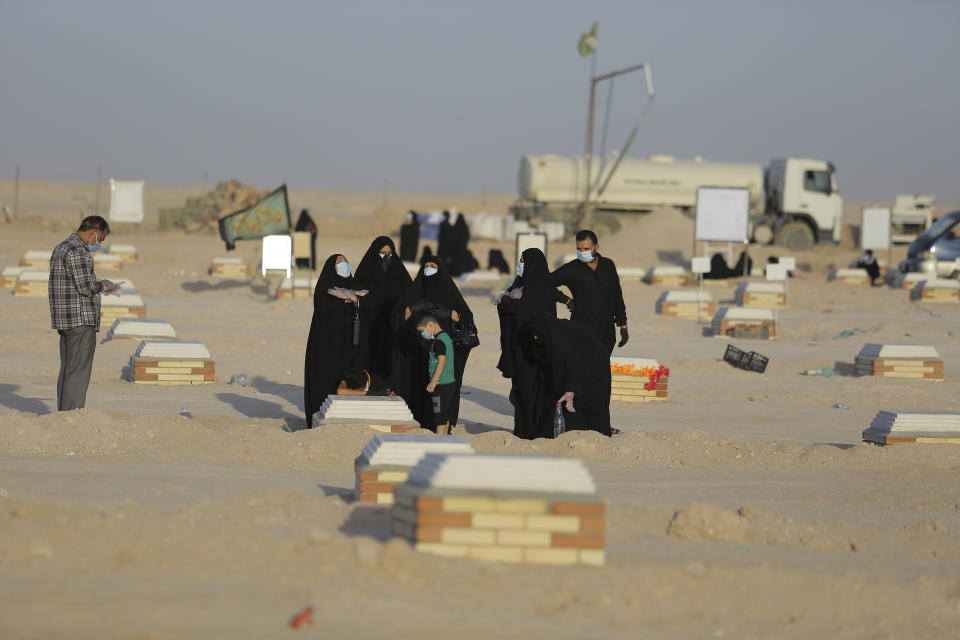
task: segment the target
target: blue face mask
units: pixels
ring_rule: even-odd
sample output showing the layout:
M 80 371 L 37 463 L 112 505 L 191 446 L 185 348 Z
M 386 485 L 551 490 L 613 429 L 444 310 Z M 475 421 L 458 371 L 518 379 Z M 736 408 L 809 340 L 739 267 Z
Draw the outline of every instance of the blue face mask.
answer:
M 90 252 L 94 252 L 98 251 L 101 245 L 102 244 L 98 241 L 93 244 L 87 244 L 85 245 L 86 249 Z M 94 237 L 97 238 L 96 234 Z
M 524 272 L 524 264 L 525 263 L 521 262 L 517 264 L 516 271 L 518 277 L 522 277 Z
M 434 338 L 433 337 L 426 328 L 420 332 L 420 333 L 423 338 L 427 340 L 431 340 Z
M 342 262 L 336 264 L 336 271 L 338 275 L 345 278 L 351 276 L 351 268 L 349 262 Z
M 424 270 L 424 275 L 428 277 L 431 276 L 435 275 L 438 271 L 438 269 L 433 267 L 425 267 Z
M 594 260 L 593 251 L 591 250 L 587 250 L 583 251 L 579 250 L 577 252 L 577 256 L 579 260 L 585 263 L 589 263 Z

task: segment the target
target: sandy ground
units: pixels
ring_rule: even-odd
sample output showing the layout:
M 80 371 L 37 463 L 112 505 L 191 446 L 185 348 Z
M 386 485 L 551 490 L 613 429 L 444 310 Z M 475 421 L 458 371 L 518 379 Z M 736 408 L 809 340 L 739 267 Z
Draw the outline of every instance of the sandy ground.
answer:
M 878 409 L 959 410 L 960 307 L 911 302 L 907 291 L 826 283 L 827 271 L 855 258 L 852 241 L 797 256 L 799 277 L 790 283 L 791 307 L 780 314 L 782 337 L 774 342 L 736 341 L 771 358 L 764 375 L 735 370 L 719 360 L 728 340 L 703 336 L 699 323 L 653 314 L 662 287 L 624 282 L 632 340 L 619 354 L 655 357 L 671 369 L 669 400 L 660 404 L 612 405 L 613 423 L 626 433 L 608 440 L 594 434 L 568 434 L 556 441 L 521 442 L 512 436 L 506 383 L 494 368 L 498 353 L 496 315 L 486 286 L 464 286 L 483 340 L 468 362 L 460 426 L 456 429 L 482 451 L 551 453 L 584 458 L 608 503 L 607 567 L 500 566 L 420 555 L 387 534 L 388 511 L 350 504 L 352 461 L 372 433 L 348 430 L 282 431 L 282 424 L 301 428 L 303 350 L 311 313 L 310 298 L 268 301 L 265 285 L 208 278 L 209 259 L 225 254 L 217 237 L 141 231 L 111 238 L 136 244 L 143 260 L 124 268 L 147 302 L 149 317 L 171 320 L 181 337 L 205 341 L 216 359 L 218 383 L 198 388 L 141 388 L 119 379 L 135 343 L 119 340 L 99 344 L 86 410 L 64 415 L 53 413 L 58 337 L 50 328 L 46 300 L 0 297 L 0 638 L 276 637 L 288 632 L 291 615 L 312 604 L 314 621 L 298 633 L 313 637 L 844 638 L 955 637 L 960 618 L 960 449 L 951 445 L 876 447 L 860 443 L 860 435 Z M 828 364 L 845 372 L 863 343 L 872 341 L 935 345 L 947 365 L 944 382 L 801 376 L 802 371 Z M 33 185 L 20 222 L 1 227 L 0 265 L 15 264 L 26 249 L 52 249 L 80 215 L 69 195 L 76 185 Z M 672 212 L 657 212 L 600 245 L 620 265 L 646 267 L 690 255 L 692 221 Z M 316 204 L 337 234 L 321 238 L 319 254 L 343 252 L 356 264 L 381 219 L 346 215 L 379 207 L 380 194 L 293 194 L 292 202 L 344 202 L 342 208 Z M 453 196 L 408 196 L 391 201 L 391 210 L 457 201 Z M 148 194 L 149 207 L 175 205 L 186 190 Z M 708 286 L 716 300 L 733 300 L 734 286 Z M 231 373 L 248 373 L 250 387 L 227 385 Z M 236 253 L 255 262 L 256 247 L 248 242 Z M 484 263 L 486 252 L 494 243 L 477 242 L 474 250 Z M 193 420 L 176 415 L 183 401 L 189 403 Z M 550 262 L 572 247 L 550 246 Z M 867 332 L 847 339 L 836 336 L 852 327 Z M 758 261 L 777 250 L 753 248 Z

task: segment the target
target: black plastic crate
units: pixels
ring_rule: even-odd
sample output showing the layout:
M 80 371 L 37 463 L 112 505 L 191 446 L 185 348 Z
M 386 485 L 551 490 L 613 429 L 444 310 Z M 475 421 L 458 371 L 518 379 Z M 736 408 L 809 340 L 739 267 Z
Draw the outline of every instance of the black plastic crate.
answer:
M 770 359 L 760 354 L 752 351 L 747 354 L 748 357 L 745 364 L 741 365 L 742 368 L 760 373 L 764 372 Z
M 723 356 L 723 360 L 735 367 L 754 372 L 763 373 L 765 370 L 769 361 L 768 358 L 754 351 L 745 352 L 737 348 L 731 344 L 728 344 Z
M 736 367 L 741 367 L 741 361 L 747 354 L 743 351 L 730 344 L 728 344 L 723 356 L 723 360 Z

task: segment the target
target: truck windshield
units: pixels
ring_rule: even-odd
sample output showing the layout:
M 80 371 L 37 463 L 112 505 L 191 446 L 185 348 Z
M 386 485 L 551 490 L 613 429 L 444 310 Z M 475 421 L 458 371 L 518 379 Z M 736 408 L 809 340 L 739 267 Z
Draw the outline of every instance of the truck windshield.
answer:
M 934 239 L 945 233 L 947 230 L 960 223 L 960 210 L 949 214 L 940 219 L 930 227 L 922 233 L 919 237 L 926 239 Z
M 827 171 L 821 171 L 807 170 L 804 174 L 804 189 L 807 191 L 823 193 L 827 194 L 831 193 L 831 188 L 830 173 Z

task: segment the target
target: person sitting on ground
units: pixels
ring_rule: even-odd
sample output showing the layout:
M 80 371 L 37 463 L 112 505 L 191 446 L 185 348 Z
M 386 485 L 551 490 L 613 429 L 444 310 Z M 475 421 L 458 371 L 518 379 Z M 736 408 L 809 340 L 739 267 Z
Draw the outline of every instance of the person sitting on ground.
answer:
M 413 321 L 416 329 L 427 343 L 428 353 L 428 374 L 431 378 L 425 389 L 432 407 L 433 425 L 437 435 L 449 435 L 454 408 L 460 405 L 454 401 L 459 392 L 454 373 L 455 356 L 452 339 L 441 327 L 436 318 L 422 312 Z
M 386 382 L 378 376 L 364 369 L 355 369 L 350 371 L 337 387 L 337 395 L 346 396 L 395 396 L 394 392 L 388 388 Z
M 880 275 L 880 269 L 871 249 L 867 249 L 858 259 L 855 265 L 856 268 L 861 268 L 866 270 L 870 278 L 871 286 L 877 286 L 876 280 Z

